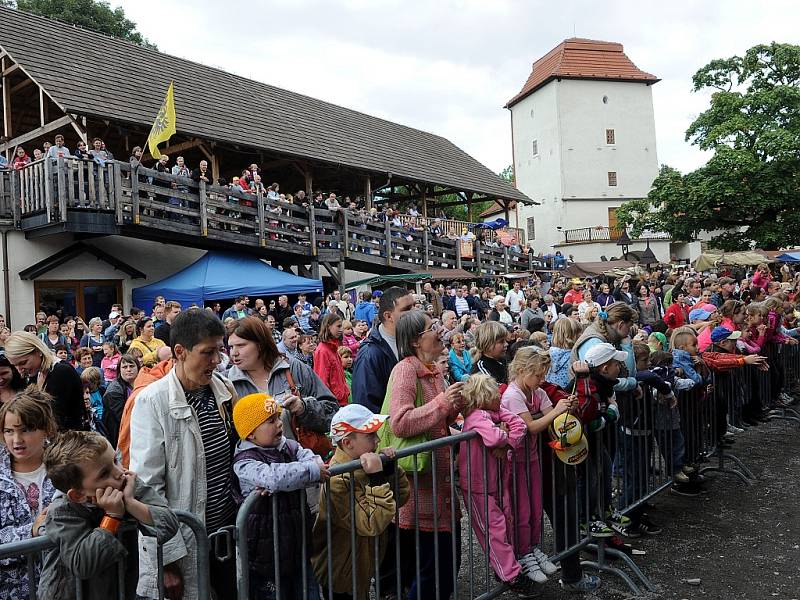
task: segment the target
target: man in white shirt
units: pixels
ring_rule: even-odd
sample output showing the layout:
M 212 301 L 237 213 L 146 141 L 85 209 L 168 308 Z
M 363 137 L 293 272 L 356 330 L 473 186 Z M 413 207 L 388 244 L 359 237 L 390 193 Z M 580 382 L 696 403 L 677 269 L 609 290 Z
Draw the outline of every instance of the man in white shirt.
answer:
M 469 314 L 470 310 L 468 301 L 465 295 L 466 289 L 460 287 L 456 289 L 455 293 L 454 304 L 453 302 L 454 311 L 459 319 L 465 314 Z
M 524 310 L 526 302 L 525 294 L 521 289 L 521 284 L 519 281 L 515 281 L 513 285 L 513 289 L 509 290 L 506 296 L 506 303 L 513 316 L 516 317 Z

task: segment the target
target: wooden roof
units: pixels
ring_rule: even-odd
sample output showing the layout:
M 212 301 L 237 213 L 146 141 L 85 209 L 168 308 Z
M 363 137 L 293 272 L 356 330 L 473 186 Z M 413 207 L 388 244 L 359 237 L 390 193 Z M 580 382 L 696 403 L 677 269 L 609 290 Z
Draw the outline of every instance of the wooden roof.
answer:
M 624 52 L 623 45 L 619 43 L 576 38 L 571 38 L 564 41 L 533 64 L 532 71 L 521 91 L 507 103 L 506 108 L 509 108 L 553 79 L 585 79 L 623 81 L 639 81 L 653 84 L 659 81 L 656 76 L 641 70 L 630 60 Z
M 174 80 L 178 132 L 186 135 L 272 151 L 279 154 L 345 166 L 402 179 L 434 184 L 529 203 L 530 199 L 445 138 L 176 57 L 140 47 L 132 43 L 12 9 L 0 8 L 0 46 L 66 112 L 143 125 L 150 128 L 170 81 Z

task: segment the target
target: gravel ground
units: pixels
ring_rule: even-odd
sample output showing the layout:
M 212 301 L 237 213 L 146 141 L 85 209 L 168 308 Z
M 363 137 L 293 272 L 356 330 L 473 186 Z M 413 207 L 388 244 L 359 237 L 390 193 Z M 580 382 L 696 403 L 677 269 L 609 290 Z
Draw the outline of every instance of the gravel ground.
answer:
M 747 487 L 731 474 L 709 474 L 708 495 L 698 498 L 683 498 L 667 492 L 654 499 L 655 508 L 650 517 L 665 528 L 662 534 L 630 541 L 635 547 L 646 551 L 646 555 L 633 558 L 657 590 L 637 596 L 646 600 L 664 599 L 753 600 L 769 599 L 800 600 L 800 454 L 797 440 L 800 426 L 784 421 L 774 421 L 738 435 L 732 452 L 743 460 L 757 478 L 755 485 Z M 614 600 L 632 597 L 627 587 L 615 574 L 600 574 L 604 584 L 599 590 L 583 597 L 590 599 Z M 541 600 L 554 600 L 581 597 L 560 591 L 556 574 L 551 581 L 541 586 Z M 479 593 L 483 591 L 483 567 L 475 562 Z M 461 585 L 460 597 L 469 598 L 468 587 Z M 514 598 L 515 594 L 505 593 L 500 598 Z M 461 579 L 465 579 L 465 568 L 462 564 Z

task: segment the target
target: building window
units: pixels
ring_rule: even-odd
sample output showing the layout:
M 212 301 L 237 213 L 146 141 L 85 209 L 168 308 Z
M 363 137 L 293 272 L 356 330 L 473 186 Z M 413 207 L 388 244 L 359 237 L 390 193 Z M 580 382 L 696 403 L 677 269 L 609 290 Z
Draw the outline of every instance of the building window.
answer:
M 534 217 L 528 217 L 527 220 L 527 240 L 535 240 L 535 222 Z
M 617 172 L 607 172 L 608 180 L 608 186 L 613 187 L 617 186 Z
M 610 145 L 614 145 L 615 143 L 615 130 L 613 129 L 607 129 L 605 130 L 606 140 L 606 144 Z
M 532 143 L 532 156 L 537 156 L 539 152 L 538 151 L 538 140 L 533 140 Z
M 608 96 L 604 95 L 602 98 L 602 102 L 605 104 L 607 104 L 609 99 L 608 100 Z
M 535 112 L 533 108 L 531 108 L 530 111 L 530 115 L 531 119 L 533 119 L 535 114 Z

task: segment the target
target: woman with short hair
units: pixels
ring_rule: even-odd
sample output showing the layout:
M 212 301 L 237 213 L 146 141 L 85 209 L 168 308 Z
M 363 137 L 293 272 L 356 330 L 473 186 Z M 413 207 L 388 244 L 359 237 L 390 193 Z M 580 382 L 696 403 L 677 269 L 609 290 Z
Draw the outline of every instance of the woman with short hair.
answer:
M 73 367 L 66 361 L 58 361 L 43 342 L 34 334 L 27 332 L 14 332 L 6 341 L 5 350 L 9 363 L 18 370 L 20 375 L 53 397 L 53 408 L 60 430 L 88 430 L 89 417 L 83 397 L 83 387 L 80 377 Z
M 100 368 L 103 355 L 103 350 L 102 346 L 105 341 L 102 330 L 102 319 L 95 317 L 89 321 L 88 330 L 83 336 L 80 341 L 79 346 L 91 349 L 93 366 Z

